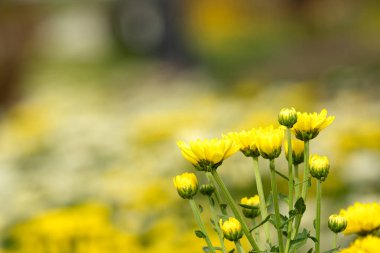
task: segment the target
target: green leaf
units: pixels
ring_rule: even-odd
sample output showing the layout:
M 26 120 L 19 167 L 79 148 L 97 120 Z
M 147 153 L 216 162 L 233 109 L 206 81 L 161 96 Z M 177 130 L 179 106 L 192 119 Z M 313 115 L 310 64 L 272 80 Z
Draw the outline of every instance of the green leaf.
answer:
M 286 203 L 287 205 L 289 201 L 288 199 L 288 196 L 281 193 L 279 193 L 278 196 L 279 200 L 280 200 Z
M 308 238 L 311 239 L 314 243 L 318 242 L 317 238 L 310 235 L 308 235 Z
M 324 252 L 325 253 L 333 253 L 338 252 L 338 251 L 340 248 L 340 246 L 337 247 Z
M 268 215 L 265 219 L 250 230 L 251 233 L 253 231 L 264 224 L 270 219 L 271 215 L 272 214 Z
M 294 206 L 294 207 L 297 212 L 297 213 L 302 215 L 305 211 L 306 210 L 306 206 L 302 197 L 298 199 L 297 200 Z
M 290 252 L 292 252 L 301 247 L 305 244 L 308 238 L 308 235 L 311 233 L 305 229 L 300 233 L 298 233 L 294 239 L 290 241 Z
M 271 253 L 274 252 L 279 252 L 279 246 L 272 246 L 270 250 Z
M 309 253 L 313 253 L 313 248 L 311 248 L 306 252 Z
M 196 230 L 194 231 L 196 236 L 199 238 L 206 238 L 205 234 L 201 231 L 200 230 Z
M 199 204 L 198 207 L 201 214 L 203 212 L 203 208 L 202 205 Z

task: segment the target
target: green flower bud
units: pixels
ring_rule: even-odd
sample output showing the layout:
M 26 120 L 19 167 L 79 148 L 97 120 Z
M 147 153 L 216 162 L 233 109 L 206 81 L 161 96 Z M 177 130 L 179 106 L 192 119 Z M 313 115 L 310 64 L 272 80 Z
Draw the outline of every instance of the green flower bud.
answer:
M 328 220 L 328 226 L 331 231 L 335 233 L 339 233 L 344 231 L 346 229 L 347 225 L 347 219 L 345 216 L 333 214 L 333 215 L 330 216 Z
M 330 166 L 328 158 L 326 156 L 312 155 L 309 160 L 310 172 L 311 176 L 321 181 L 325 181 L 328 175 Z
M 173 178 L 173 182 L 175 187 L 176 188 L 178 193 L 182 198 L 187 199 L 192 199 L 196 194 L 198 190 L 198 182 L 196 177 L 194 173 L 184 173 L 182 174 L 177 176 Z
M 287 127 L 288 128 L 292 128 L 293 126 L 297 121 L 297 111 L 293 107 L 291 108 L 282 108 L 278 116 L 278 120 L 280 124 Z
M 229 219 L 223 222 L 222 218 L 219 222 L 220 227 L 223 232 L 225 238 L 231 241 L 236 241 L 240 239 L 243 235 L 242 227 L 241 226 L 240 222 L 236 219 L 232 217 L 229 218 Z
M 215 191 L 215 187 L 213 185 L 209 184 L 205 184 L 201 186 L 200 189 L 200 193 L 207 196 L 211 196 L 214 192 Z

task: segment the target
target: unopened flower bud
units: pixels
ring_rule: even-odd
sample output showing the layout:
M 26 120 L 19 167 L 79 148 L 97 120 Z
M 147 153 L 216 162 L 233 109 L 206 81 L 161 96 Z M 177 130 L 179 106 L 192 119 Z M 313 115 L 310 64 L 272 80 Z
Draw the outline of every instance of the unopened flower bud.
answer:
M 293 107 L 291 108 L 282 108 L 278 116 L 278 120 L 280 124 L 287 127 L 288 128 L 292 128 L 293 126 L 297 121 L 297 111 Z
M 215 187 L 213 185 L 209 184 L 205 184 L 201 186 L 200 189 L 200 193 L 207 196 L 211 196 L 215 190 Z
M 178 193 L 182 198 L 187 199 L 192 199 L 193 196 L 195 196 L 198 190 L 198 182 L 196 177 L 194 173 L 184 173 L 182 174 L 177 176 L 173 178 L 174 185 L 177 190 Z
M 240 222 L 236 219 L 232 217 L 229 218 L 229 219 L 223 222 L 222 218 L 219 222 L 220 227 L 223 232 L 225 238 L 231 241 L 236 241 L 240 239 L 243 235 L 242 227 L 241 226 Z
M 242 208 L 243 213 L 246 218 L 256 218 L 260 213 L 260 208 L 259 210 L 260 202 L 258 194 L 253 197 L 248 198 L 246 197 L 245 197 L 241 199 L 240 204 L 242 205 L 243 209 Z
M 328 225 L 329 229 L 335 233 L 339 233 L 345 230 L 347 226 L 347 219 L 345 216 L 333 214 L 333 215 L 330 216 L 328 220 Z
M 321 181 L 325 181 L 328 175 L 330 166 L 328 158 L 326 156 L 312 155 L 309 160 L 310 172 L 311 175 Z

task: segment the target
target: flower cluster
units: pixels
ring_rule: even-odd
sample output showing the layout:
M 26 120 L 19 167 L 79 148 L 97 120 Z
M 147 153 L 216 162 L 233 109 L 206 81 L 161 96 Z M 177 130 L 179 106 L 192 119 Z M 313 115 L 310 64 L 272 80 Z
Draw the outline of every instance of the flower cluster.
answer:
M 316 198 L 317 199 L 315 225 L 316 233 L 315 252 L 320 253 L 321 199 L 321 183 L 326 180 L 330 169 L 330 162 L 326 156 L 314 155 L 310 156 L 309 151 L 310 140 L 314 139 L 325 128 L 333 122 L 334 116 L 327 117 L 327 112 L 324 108 L 320 113 L 304 113 L 298 112 L 293 108 L 284 108 L 279 112 L 278 121 L 281 126 L 276 127 L 272 125 L 266 127 L 237 132 L 230 132 L 220 138 L 190 141 L 188 144 L 182 141 L 177 143 L 184 157 L 199 171 L 205 172 L 208 183 L 201 186 L 200 193 L 208 197 L 213 228 L 218 234 L 220 247 L 215 247 L 209 237 L 194 198 L 198 190 L 198 181 L 194 173 L 185 173 L 174 178 L 174 184 L 180 196 L 184 199 L 188 199 L 200 230 L 196 231 L 197 236 L 204 239 L 207 245 L 206 251 L 213 253 L 220 249 L 224 253 L 228 252 L 224 243 L 224 238 L 234 242 L 238 253 L 244 252 L 239 240 L 245 235 L 252 248 L 252 252 L 270 252 L 274 245 L 269 231 L 268 220 L 272 223 L 277 231 L 278 253 L 296 252 L 300 246 L 295 244 L 297 238 L 303 235 L 298 233 L 305 208 L 304 205 L 311 180 L 310 176 L 314 177 L 317 185 Z M 252 157 L 258 195 L 251 197 L 245 197 L 237 204 L 218 173 L 218 167 L 222 165 L 223 161 L 240 150 L 247 157 Z M 368 213 L 364 215 L 350 210 L 346 212 L 342 211 L 340 215 L 331 215 L 327 226 L 337 235 L 346 229 L 346 234 L 354 231 L 361 234 L 372 232 L 380 227 L 380 217 L 377 225 L 377 218 L 373 218 L 370 222 L 362 223 L 363 217 L 368 217 Z M 287 197 L 289 217 L 280 213 L 279 202 L 279 196 L 276 179 L 277 174 L 287 179 L 289 186 L 289 193 Z M 259 165 L 259 157 L 269 160 L 271 188 L 271 196 L 267 201 L 264 194 Z M 285 136 L 286 136 L 285 151 L 288 162 L 288 175 L 286 176 L 276 170 L 275 160 L 279 157 L 282 151 Z M 259 232 L 262 228 L 266 239 L 266 244 L 259 243 Z M 303 163 L 304 171 L 302 180 L 298 174 L 298 166 Z M 252 223 L 258 225 L 250 230 L 245 218 L 250 219 Z M 273 206 L 274 214 L 268 213 L 268 200 Z M 356 216 L 360 216 L 360 221 L 352 222 Z M 291 173 L 294 165 L 295 174 Z M 215 222 L 218 218 L 222 217 L 219 222 Z M 295 139 L 291 138 L 293 132 Z M 255 236 L 251 233 L 255 230 Z

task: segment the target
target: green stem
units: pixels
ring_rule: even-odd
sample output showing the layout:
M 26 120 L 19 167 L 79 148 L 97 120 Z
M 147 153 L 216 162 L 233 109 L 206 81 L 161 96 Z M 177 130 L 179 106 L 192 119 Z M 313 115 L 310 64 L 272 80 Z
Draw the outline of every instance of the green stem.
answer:
M 221 204 L 223 204 L 223 201 L 218 189 L 216 186 L 216 184 L 215 180 L 210 172 L 206 172 L 206 175 L 208 179 L 209 183 L 213 185 L 215 189 L 214 193 L 216 198 L 216 202 L 218 203 L 219 208 L 221 211 L 223 215 L 227 215 L 227 213 L 226 209 L 221 207 Z
M 316 238 L 317 240 L 315 244 L 315 253 L 319 253 L 320 251 L 320 229 L 321 211 L 321 204 L 322 188 L 321 181 L 319 180 L 317 180 L 317 198 L 316 217 Z
M 310 176 L 309 167 L 309 141 L 305 141 L 304 144 L 304 172 L 302 190 L 302 197 L 306 203 L 307 191 L 309 187 Z
M 231 195 L 226 187 L 224 183 L 218 174 L 216 170 L 212 170 L 212 175 L 214 178 L 225 198 L 232 211 L 237 219 L 238 219 L 242 226 L 242 229 L 244 233 L 254 250 L 259 251 L 260 251 L 260 249 L 249 230 L 246 224 L 243 219 L 243 218 L 236 205 Z
M 333 238 L 333 248 L 337 248 L 338 246 L 338 233 L 334 233 Z
M 308 191 L 310 181 L 309 162 L 309 141 L 304 141 L 304 172 L 303 177 L 302 190 L 301 197 L 303 198 L 304 202 L 305 203 L 306 203 L 307 189 Z M 296 217 L 295 228 L 293 231 L 292 238 L 293 240 L 298 233 L 302 217 L 302 215 L 299 215 Z
M 208 198 L 211 212 L 211 216 L 214 222 L 214 225 L 218 235 L 222 250 L 223 253 L 227 253 L 224 242 L 223 233 L 220 228 L 219 223 L 217 216 L 216 210 L 215 210 L 213 201 L 211 197 L 209 196 Z
M 289 190 L 288 203 L 289 211 L 293 210 L 293 196 L 294 188 L 293 167 L 293 161 L 292 156 L 293 158 L 292 152 L 291 131 L 289 127 L 287 130 L 288 154 L 288 178 L 289 176 L 288 185 Z M 287 233 L 287 237 L 285 249 L 285 252 L 288 252 L 290 248 L 291 234 L 293 220 L 288 223 Z
M 240 240 L 236 240 L 235 242 L 236 250 L 237 248 L 237 253 L 245 253 L 245 252 L 240 242 Z
M 281 227 L 280 229 L 281 224 L 279 207 L 278 198 L 277 185 L 275 179 L 275 174 L 276 176 L 275 169 L 275 164 L 274 159 L 271 159 L 270 161 L 271 181 L 271 186 L 273 194 L 273 200 L 275 215 L 276 227 L 278 236 L 279 252 L 279 253 L 283 253 L 284 251 L 283 241 Z
M 295 165 L 294 166 L 294 172 L 295 188 L 295 199 L 297 200 L 300 196 L 301 192 L 299 176 L 298 169 L 299 171 L 298 165 L 299 164 Z
M 263 187 L 260 173 L 258 161 L 258 157 L 253 157 L 253 166 L 255 175 L 257 190 L 259 197 L 260 203 L 260 207 L 261 217 L 263 221 L 267 216 L 267 209 Z M 270 240 L 269 229 L 268 223 L 266 223 L 262 226 L 264 226 L 264 229 L 266 240 L 269 244 Z
M 199 210 L 194 200 L 190 198 L 189 202 L 195 217 L 197 224 L 199 228 L 205 236 L 205 238 L 204 238 L 210 251 L 210 252 L 215 253 L 215 250 L 208 235 L 200 214 Z

